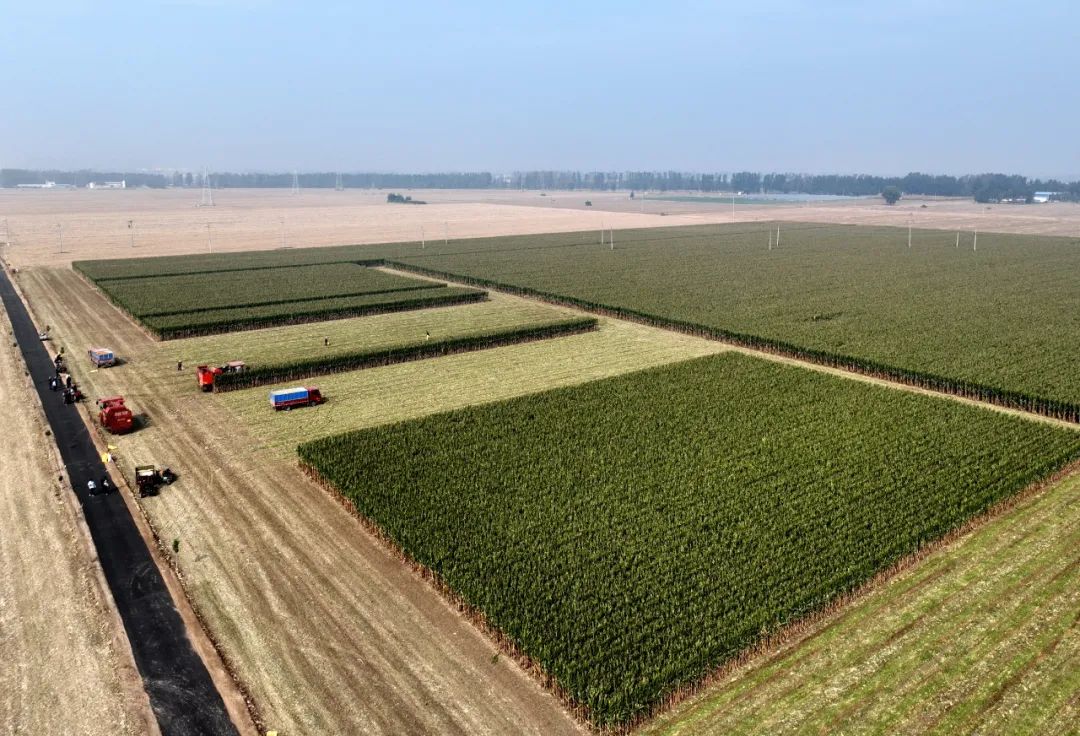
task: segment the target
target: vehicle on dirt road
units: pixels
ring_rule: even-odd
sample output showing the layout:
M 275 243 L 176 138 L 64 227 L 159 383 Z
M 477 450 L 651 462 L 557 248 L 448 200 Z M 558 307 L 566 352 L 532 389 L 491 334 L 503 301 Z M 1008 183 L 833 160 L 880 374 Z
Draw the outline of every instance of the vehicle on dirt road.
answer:
M 141 498 L 156 494 L 161 485 L 170 485 L 177 479 L 177 475 L 169 468 L 165 468 L 159 471 L 154 465 L 143 465 L 135 467 L 135 475 L 136 487 Z
M 88 354 L 91 364 L 98 368 L 113 366 L 116 362 L 116 357 L 114 352 L 108 348 L 89 348 Z
M 130 409 L 126 407 L 122 395 L 98 399 L 97 404 L 99 409 L 98 418 L 99 423 L 111 433 L 118 434 L 130 431 L 134 424 L 134 418 Z

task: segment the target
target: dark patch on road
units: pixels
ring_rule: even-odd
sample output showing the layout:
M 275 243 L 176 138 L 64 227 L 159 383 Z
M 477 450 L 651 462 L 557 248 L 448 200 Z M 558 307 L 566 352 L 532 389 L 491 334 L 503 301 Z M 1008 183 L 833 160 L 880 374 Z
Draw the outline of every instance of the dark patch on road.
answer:
M 121 617 L 139 671 L 163 736 L 199 736 L 213 734 L 238 734 L 204 664 L 195 651 L 179 613 L 125 503 L 118 492 L 90 495 L 86 482 L 98 482 L 107 473 L 76 406 L 63 404 L 61 393 L 50 391 L 48 381 L 54 374 L 54 363 L 41 341 L 25 307 L 6 275 L 0 270 L 0 293 L 17 341 L 37 391 L 75 493 L 81 505 L 106 580 Z

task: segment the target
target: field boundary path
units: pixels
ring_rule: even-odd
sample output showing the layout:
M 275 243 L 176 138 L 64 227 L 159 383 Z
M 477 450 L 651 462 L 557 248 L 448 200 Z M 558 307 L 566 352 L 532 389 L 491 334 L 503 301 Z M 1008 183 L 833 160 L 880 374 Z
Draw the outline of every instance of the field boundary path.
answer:
M 238 734 L 205 666 L 195 650 L 169 591 L 121 495 L 117 492 L 90 497 L 85 483 L 106 476 L 106 469 L 75 405 L 64 405 L 48 387 L 48 379 L 54 375 L 54 366 L 26 309 L 6 274 L 0 271 L 0 293 L 22 353 L 94 543 L 98 559 L 125 628 L 131 650 L 163 736 L 198 736 L 204 734 Z

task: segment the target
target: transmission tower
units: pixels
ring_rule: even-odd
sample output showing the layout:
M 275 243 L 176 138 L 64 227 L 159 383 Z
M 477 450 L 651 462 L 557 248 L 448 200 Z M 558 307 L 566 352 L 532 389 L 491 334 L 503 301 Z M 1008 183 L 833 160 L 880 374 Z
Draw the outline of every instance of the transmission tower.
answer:
M 197 206 L 202 207 L 213 207 L 214 204 L 211 185 L 207 170 L 204 166 L 203 182 L 201 200 Z
M 291 193 L 293 195 L 298 195 L 300 192 L 298 174 L 295 170 L 293 173 Z
M 336 177 L 336 182 L 335 187 L 336 191 L 344 191 L 343 180 L 342 175 L 339 171 Z

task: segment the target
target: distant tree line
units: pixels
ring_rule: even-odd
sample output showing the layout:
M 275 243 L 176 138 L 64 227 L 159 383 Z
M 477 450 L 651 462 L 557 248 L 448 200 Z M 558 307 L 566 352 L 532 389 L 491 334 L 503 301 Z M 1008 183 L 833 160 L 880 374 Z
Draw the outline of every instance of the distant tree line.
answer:
M 542 170 L 497 174 L 486 172 L 461 172 L 414 174 L 321 172 L 297 174 L 300 188 L 335 188 L 339 182 L 345 188 L 407 189 L 518 189 L 543 190 L 672 191 L 817 194 L 852 196 L 875 196 L 892 187 L 906 195 L 972 197 L 977 201 L 1030 200 L 1036 191 L 1059 192 L 1058 200 L 1080 201 L 1080 181 L 1067 182 L 993 173 L 958 176 L 912 173 L 899 177 L 862 175 L 760 173 L 746 171 L 731 173 L 692 173 L 673 171 L 590 172 Z M 126 180 L 128 187 L 202 187 L 203 173 L 179 172 L 161 173 L 0 169 L 0 188 L 54 181 L 59 186 L 85 186 L 88 182 Z M 293 173 L 248 173 L 214 172 L 208 175 L 214 188 L 287 188 L 293 185 Z

